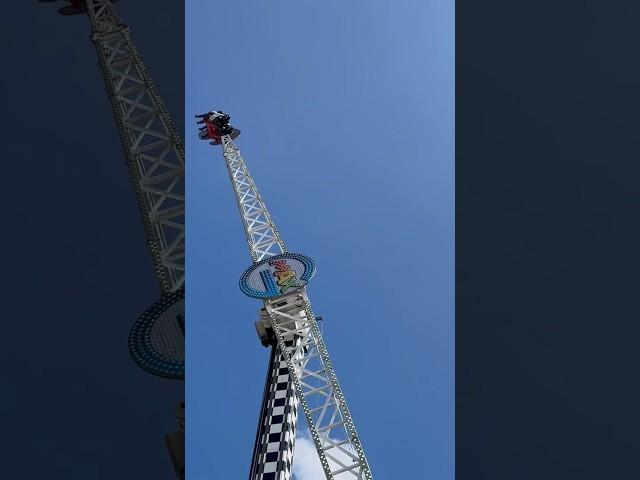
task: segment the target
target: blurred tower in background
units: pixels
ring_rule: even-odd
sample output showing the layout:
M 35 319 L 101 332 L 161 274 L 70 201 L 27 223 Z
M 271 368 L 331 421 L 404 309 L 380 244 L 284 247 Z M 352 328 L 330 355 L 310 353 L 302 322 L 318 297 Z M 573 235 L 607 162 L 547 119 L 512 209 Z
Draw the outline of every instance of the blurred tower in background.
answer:
M 69 0 L 57 11 L 64 16 L 86 15 L 89 19 L 91 35 L 123 148 L 125 160 L 135 193 L 142 220 L 146 239 L 153 261 L 156 276 L 160 286 L 160 299 L 142 314 L 131 330 L 129 338 L 129 349 L 137 364 L 151 374 L 174 379 L 184 379 L 184 327 L 185 227 L 184 146 L 144 64 L 129 36 L 129 29 L 116 12 L 110 0 Z M 180 403 L 177 414 L 179 430 L 165 437 L 177 475 L 184 479 L 184 403 Z M 44 3 L 49 3 L 57 0 L 38 0 Z M 122 265 L 124 272 L 128 265 Z

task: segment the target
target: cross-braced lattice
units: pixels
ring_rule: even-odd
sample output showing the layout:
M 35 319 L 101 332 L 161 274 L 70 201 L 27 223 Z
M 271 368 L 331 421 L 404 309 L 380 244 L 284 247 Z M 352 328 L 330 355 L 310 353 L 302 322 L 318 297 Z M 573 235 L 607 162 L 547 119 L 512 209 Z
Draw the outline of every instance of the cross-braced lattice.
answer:
M 125 157 L 143 220 L 147 242 L 153 256 L 154 266 L 163 292 L 174 291 L 184 284 L 185 233 L 184 220 L 184 150 L 183 143 L 173 125 L 168 112 L 145 68 L 144 64 L 129 36 L 128 28 L 116 13 L 109 0 L 86 0 L 86 9 L 91 23 L 92 35 L 124 150 Z
M 284 353 L 299 401 L 304 413 L 327 479 L 362 479 L 371 480 L 372 476 L 362 447 L 319 329 L 304 288 L 300 292 L 284 298 L 265 301 L 265 307 L 280 347 Z M 294 337 L 294 341 L 286 340 Z
M 272 219 L 243 160 L 239 150 L 228 135 L 221 138 L 224 154 L 230 178 L 232 182 L 238 205 L 243 221 L 245 232 L 251 255 L 254 261 L 257 262 L 267 257 L 286 252 L 286 248 Z

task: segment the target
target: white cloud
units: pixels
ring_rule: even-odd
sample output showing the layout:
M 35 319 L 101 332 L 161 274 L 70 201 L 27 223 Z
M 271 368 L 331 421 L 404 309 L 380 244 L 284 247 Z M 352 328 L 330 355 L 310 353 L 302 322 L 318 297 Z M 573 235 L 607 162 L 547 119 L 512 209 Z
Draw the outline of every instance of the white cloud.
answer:
M 315 445 L 307 429 L 299 429 L 295 444 L 293 466 L 294 480 L 324 480 L 325 476 L 317 453 Z

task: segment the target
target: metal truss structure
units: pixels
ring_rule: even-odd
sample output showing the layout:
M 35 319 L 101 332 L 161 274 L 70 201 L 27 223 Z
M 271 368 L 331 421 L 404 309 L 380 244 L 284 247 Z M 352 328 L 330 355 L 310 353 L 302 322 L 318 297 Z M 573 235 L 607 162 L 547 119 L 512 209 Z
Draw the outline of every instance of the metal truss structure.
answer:
M 338 479 L 372 479 L 370 468 L 340 387 L 306 293 L 306 288 L 302 287 L 285 296 L 265 299 L 261 315 L 262 326 L 258 329 L 269 333 L 261 336 L 264 344 L 272 343 L 273 347 L 249 480 L 289 480 L 291 476 L 291 462 L 294 444 L 289 440 L 295 437 L 298 406 L 302 408 L 327 480 Z M 229 135 L 220 138 L 226 164 L 242 219 L 248 245 L 254 264 L 264 259 L 287 251 L 278 231 L 238 149 Z M 279 398 L 279 406 L 273 407 Z
M 267 257 L 286 252 L 286 248 L 264 202 L 261 197 L 254 182 L 247 169 L 238 149 L 233 142 L 230 136 L 223 136 L 221 140 L 224 156 L 242 219 L 248 245 L 250 253 L 254 262 L 258 262 Z
M 109 0 L 85 0 L 86 12 L 90 20 L 92 33 L 91 38 L 94 43 L 120 137 L 142 218 L 146 237 L 153 259 L 155 271 L 163 293 L 177 290 L 184 285 L 185 232 L 184 149 L 182 140 L 174 127 L 168 112 L 153 83 L 140 56 L 130 38 L 128 28 L 114 10 Z
M 285 358 L 290 372 L 294 372 L 292 380 L 327 479 L 373 479 L 367 460 L 334 370 L 304 287 L 299 292 L 281 299 L 269 299 L 264 302 L 269 319 Z M 294 337 L 293 343 L 285 340 L 290 337 Z

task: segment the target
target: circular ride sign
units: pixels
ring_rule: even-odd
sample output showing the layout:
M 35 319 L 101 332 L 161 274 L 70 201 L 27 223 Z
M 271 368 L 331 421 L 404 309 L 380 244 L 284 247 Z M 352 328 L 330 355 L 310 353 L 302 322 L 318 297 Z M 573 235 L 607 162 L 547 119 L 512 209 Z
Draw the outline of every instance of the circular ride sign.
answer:
M 290 253 L 284 253 L 263 260 L 253 265 L 242 274 L 240 281 L 240 290 L 250 297 L 263 299 L 284 296 L 305 286 L 313 275 L 315 271 L 315 264 L 310 258 L 302 254 Z

